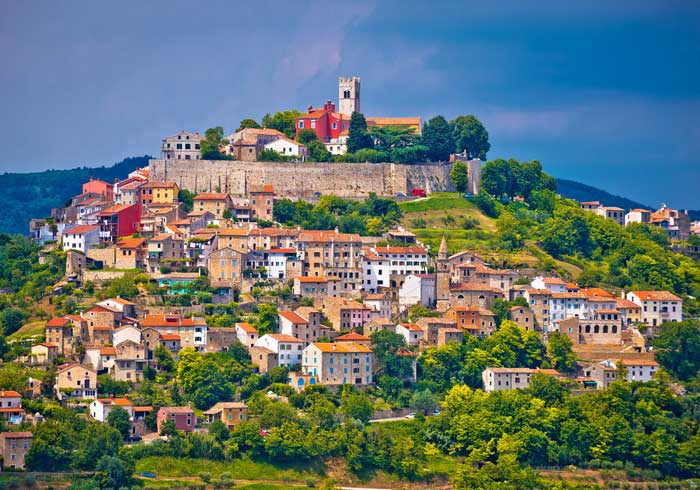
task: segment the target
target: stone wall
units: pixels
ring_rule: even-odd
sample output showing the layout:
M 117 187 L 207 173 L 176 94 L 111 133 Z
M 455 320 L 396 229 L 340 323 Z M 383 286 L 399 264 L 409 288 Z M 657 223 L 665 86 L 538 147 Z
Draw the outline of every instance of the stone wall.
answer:
M 385 163 L 380 164 L 360 163 L 308 163 L 274 162 L 210 161 L 176 161 L 150 160 L 151 180 L 176 182 L 182 188 L 195 192 L 220 190 L 235 195 L 247 195 L 251 187 L 272 183 L 278 196 L 294 198 L 313 198 L 316 193 L 336 195 L 342 197 L 364 197 L 373 192 L 380 196 L 394 196 L 398 193 L 410 194 L 413 188 L 422 188 L 429 192 L 452 191 L 453 187 L 449 177 L 451 165 L 433 164 L 408 165 Z

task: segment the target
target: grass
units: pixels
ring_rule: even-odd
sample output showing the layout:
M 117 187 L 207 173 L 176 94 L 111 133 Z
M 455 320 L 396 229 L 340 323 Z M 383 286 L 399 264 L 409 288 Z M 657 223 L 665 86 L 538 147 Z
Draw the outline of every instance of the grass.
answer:
M 43 334 L 45 330 L 46 321 L 36 321 L 24 325 L 18 330 L 12 334 L 8 336 L 8 340 L 18 340 L 34 336 Z
M 432 194 L 428 198 L 402 202 L 398 204 L 403 213 L 413 213 L 431 211 L 435 211 L 451 209 L 476 209 L 475 205 L 466 199 L 460 197 L 455 194 L 442 193 Z
M 136 473 L 151 472 L 160 477 L 197 477 L 202 473 L 209 473 L 216 479 L 223 473 L 230 473 L 233 479 L 258 480 L 262 478 L 272 480 L 290 482 L 304 482 L 310 476 L 317 477 L 322 473 L 323 468 L 310 465 L 305 466 L 299 463 L 287 465 L 277 465 L 265 462 L 258 462 L 248 459 L 237 459 L 230 462 L 223 462 L 201 459 L 165 457 L 148 457 L 136 461 Z

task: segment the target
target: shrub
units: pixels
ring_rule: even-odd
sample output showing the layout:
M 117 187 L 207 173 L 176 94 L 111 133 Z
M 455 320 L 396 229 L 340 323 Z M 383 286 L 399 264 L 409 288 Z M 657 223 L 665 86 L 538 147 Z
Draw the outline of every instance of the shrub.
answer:
M 425 219 L 419 218 L 415 218 L 411 220 L 412 225 L 417 228 L 426 228 L 427 224 Z
M 200 478 L 203 482 L 208 483 L 211 481 L 211 474 L 209 473 L 203 472 L 205 473 L 200 473 Z

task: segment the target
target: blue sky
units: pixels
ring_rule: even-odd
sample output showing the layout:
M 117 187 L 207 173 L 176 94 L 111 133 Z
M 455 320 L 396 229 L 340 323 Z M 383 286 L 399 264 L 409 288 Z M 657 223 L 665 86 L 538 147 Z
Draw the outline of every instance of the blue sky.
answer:
M 677 207 L 700 208 L 700 2 L 666 0 L 625 2 L 497 1 L 432 2 L 390 1 L 333 2 L 183 2 L 60 2 L 54 1 L 6 2 L 0 22 L 0 127 L 6 143 L 0 154 L 0 171 L 24 171 L 113 163 L 127 156 L 158 153 L 160 138 L 183 129 L 202 130 L 218 124 L 232 131 L 245 116 L 260 119 L 266 112 L 317 105 L 337 95 L 337 76 L 362 77 L 362 110 L 369 116 L 419 115 L 425 119 L 441 113 L 447 117 L 474 113 L 490 130 L 492 146 L 489 158 L 538 159 L 553 176 L 579 180 L 654 206 L 663 201 Z

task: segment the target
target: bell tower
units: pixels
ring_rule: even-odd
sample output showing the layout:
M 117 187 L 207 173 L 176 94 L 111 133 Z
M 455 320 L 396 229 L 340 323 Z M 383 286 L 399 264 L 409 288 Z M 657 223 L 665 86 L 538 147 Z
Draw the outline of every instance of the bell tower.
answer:
M 339 94 L 338 103 L 339 112 L 344 115 L 351 116 L 353 112 L 360 112 L 360 77 L 353 77 L 349 78 L 339 77 Z

